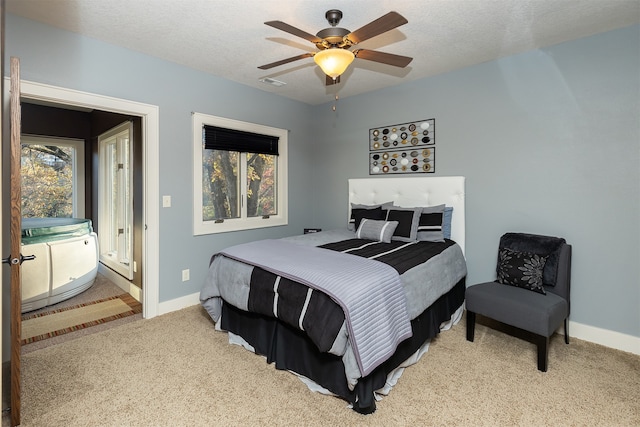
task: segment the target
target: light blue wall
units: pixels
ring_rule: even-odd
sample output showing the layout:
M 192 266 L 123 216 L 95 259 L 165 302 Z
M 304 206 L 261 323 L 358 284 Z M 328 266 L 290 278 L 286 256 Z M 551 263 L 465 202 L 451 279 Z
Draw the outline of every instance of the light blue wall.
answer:
M 467 253 L 470 284 L 493 278 L 497 245 L 500 234 L 511 230 L 563 236 L 574 246 L 572 321 L 640 337 L 640 121 L 640 26 L 636 26 L 558 45 L 363 95 L 338 100 L 336 113 L 329 104 L 312 107 L 134 52 L 9 15 L 6 24 L 6 56 L 20 56 L 23 79 L 152 104 L 160 106 L 160 194 L 173 195 L 173 208 L 160 210 L 160 302 L 199 291 L 210 254 L 223 247 L 250 240 L 294 234 L 309 226 L 328 228 L 344 226 L 347 206 L 347 178 L 367 176 L 367 134 L 370 127 L 430 118 L 436 118 L 437 142 L 436 175 L 463 175 L 467 177 Z M 191 111 L 290 129 L 289 149 L 290 226 L 274 229 L 193 237 L 191 225 Z M 179 278 L 182 268 L 191 268 L 191 281 L 184 283 Z
M 348 177 L 368 177 L 368 129 L 375 127 L 431 118 L 436 118 L 436 175 L 466 175 L 468 285 L 494 278 L 498 239 L 506 231 L 517 231 L 562 236 L 573 245 L 572 321 L 640 337 L 640 25 L 624 29 L 502 59 L 364 95 L 339 99 L 336 113 L 331 110 L 332 103 L 315 107 L 313 111 L 318 134 L 323 136 L 314 149 L 314 226 L 332 228 L 344 225 L 346 216 Z
M 175 64 L 44 25 L 12 15 L 7 15 L 5 57 L 16 56 L 20 58 L 22 79 L 159 106 L 160 195 L 172 195 L 172 208 L 160 208 L 159 252 L 160 278 L 159 290 L 161 302 L 198 292 L 204 280 L 210 256 L 222 247 L 257 239 L 272 238 L 301 233 L 311 215 L 312 197 L 307 190 L 312 187 L 311 160 L 312 139 L 307 126 L 311 119 L 311 106 L 290 100 Z M 192 228 L 192 126 L 191 115 L 192 111 L 281 128 L 289 129 L 289 226 L 260 230 L 193 237 Z M 190 268 L 190 282 L 181 282 L 181 269 Z

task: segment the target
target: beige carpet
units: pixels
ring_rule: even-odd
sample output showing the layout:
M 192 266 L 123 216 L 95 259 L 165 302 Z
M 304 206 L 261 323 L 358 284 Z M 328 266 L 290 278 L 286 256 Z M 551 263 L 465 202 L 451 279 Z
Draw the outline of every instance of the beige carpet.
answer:
M 344 401 L 310 392 L 296 377 L 266 364 L 265 359 L 228 343 L 226 334 L 214 331 L 212 323 L 201 307 L 195 306 L 152 319 L 135 322 L 26 354 L 23 358 L 22 426 L 280 426 L 443 426 L 450 425 L 473 426 L 640 426 L 640 357 L 575 339 L 567 346 L 558 335 L 551 342 L 549 372 L 537 371 L 535 346 L 478 324 L 475 343 L 466 342 L 464 321 L 439 336 L 419 363 L 407 369 L 394 390 L 379 403 L 375 414 L 364 416 L 347 409 Z

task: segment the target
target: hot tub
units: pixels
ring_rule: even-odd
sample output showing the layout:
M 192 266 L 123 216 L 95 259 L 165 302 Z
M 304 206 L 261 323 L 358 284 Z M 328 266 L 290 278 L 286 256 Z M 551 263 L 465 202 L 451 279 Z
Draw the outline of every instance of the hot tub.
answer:
M 63 301 L 81 293 L 93 285 L 98 269 L 98 250 L 97 235 L 93 232 L 91 220 L 75 218 L 23 218 L 22 223 L 22 255 L 36 255 L 36 259 L 22 263 L 22 313 L 30 311 Z

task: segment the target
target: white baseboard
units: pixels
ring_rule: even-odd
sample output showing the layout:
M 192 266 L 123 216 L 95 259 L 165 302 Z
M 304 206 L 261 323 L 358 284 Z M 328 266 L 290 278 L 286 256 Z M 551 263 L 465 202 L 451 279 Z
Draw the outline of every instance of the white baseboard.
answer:
M 640 355 L 640 337 L 637 337 L 617 332 L 583 324 L 571 321 L 569 321 L 569 332 L 570 338 L 574 337 L 583 340 L 619 350 L 635 354 Z
M 141 289 L 120 275 L 104 265 L 100 263 L 98 265 L 98 272 L 105 276 L 108 279 L 115 284 L 125 292 L 129 294 L 139 302 L 141 302 Z
M 158 310 L 158 315 L 160 315 L 175 311 L 191 306 L 195 305 L 200 303 L 199 297 L 200 293 L 197 292 L 192 294 L 181 297 L 171 300 L 159 303 Z
M 640 355 L 640 337 L 636 337 L 630 335 L 569 321 L 569 326 L 570 338 L 576 338 L 594 343 L 615 349 Z M 194 293 L 189 295 L 160 303 L 158 313 L 160 315 L 164 314 L 194 305 L 199 304 L 199 293 Z M 558 333 L 564 334 L 564 328 L 560 327 Z

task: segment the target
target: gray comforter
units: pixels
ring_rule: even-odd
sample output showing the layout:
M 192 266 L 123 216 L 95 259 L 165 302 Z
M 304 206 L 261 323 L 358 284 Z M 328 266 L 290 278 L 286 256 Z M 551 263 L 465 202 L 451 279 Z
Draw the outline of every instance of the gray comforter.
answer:
M 307 286 L 330 296 L 344 311 L 347 329 L 362 376 L 366 376 L 395 352 L 398 344 L 412 335 L 410 321 L 407 314 L 405 298 L 399 276 L 395 269 L 381 262 L 345 253 L 337 252 L 312 246 L 301 245 L 283 240 L 267 239 L 234 246 L 221 251 L 218 255 L 237 260 L 263 269 Z M 275 280 L 273 285 L 277 288 L 279 280 Z M 277 301 L 277 289 L 274 295 Z
M 453 245 L 424 263 L 405 271 L 400 277 L 406 298 L 406 307 L 408 316 L 411 320 L 421 313 L 442 295 L 447 292 L 466 275 L 466 264 L 459 246 Z M 237 260 L 222 256 L 214 256 L 200 295 L 201 302 L 214 321 L 218 322 L 221 315 L 222 300 L 243 310 L 248 310 L 250 283 L 253 267 Z M 349 331 L 345 321 L 329 352 L 342 357 L 345 368 L 346 379 L 353 388 L 362 374 L 356 354 L 351 343 Z M 333 230 L 325 232 L 317 233 L 282 239 L 299 245 L 316 246 L 355 238 L 355 233 L 347 230 Z

